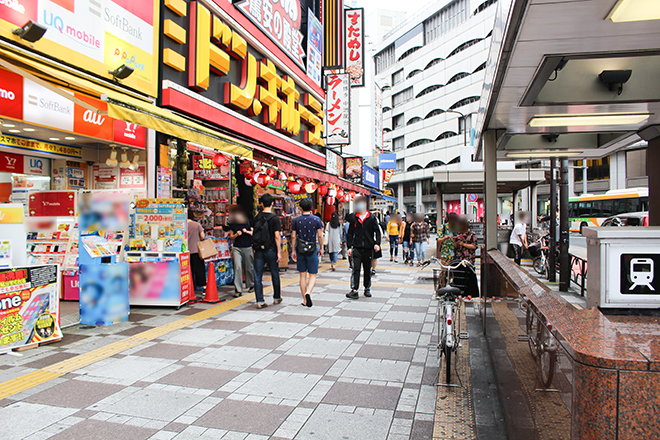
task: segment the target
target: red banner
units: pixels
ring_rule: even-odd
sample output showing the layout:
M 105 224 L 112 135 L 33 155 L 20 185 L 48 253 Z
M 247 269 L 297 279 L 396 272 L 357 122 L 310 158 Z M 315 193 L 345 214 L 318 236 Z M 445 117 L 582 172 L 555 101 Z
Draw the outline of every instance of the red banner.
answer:
M 33 217 L 67 217 L 75 215 L 75 191 L 45 191 L 43 192 L 35 192 L 30 194 L 28 203 L 29 215 Z

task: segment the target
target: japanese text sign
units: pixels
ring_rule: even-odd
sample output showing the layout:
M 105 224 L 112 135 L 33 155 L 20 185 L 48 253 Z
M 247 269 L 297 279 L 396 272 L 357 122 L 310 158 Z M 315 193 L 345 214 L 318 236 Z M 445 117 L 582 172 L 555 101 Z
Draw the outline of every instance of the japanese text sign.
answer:
M 351 87 L 362 87 L 365 85 L 364 70 L 364 8 L 358 8 L 354 9 L 347 9 L 344 11 L 345 17 L 345 58 L 346 71 L 351 74 Z
M 351 157 L 349 158 L 345 158 L 345 178 L 355 183 L 362 183 L 363 171 L 363 157 Z
M 319 20 L 313 15 L 312 11 L 308 9 L 308 29 L 307 33 L 308 37 L 307 45 L 308 49 L 307 56 L 307 75 L 318 84 L 321 84 L 322 55 L 323 41 L 323 28 Z
M 326 114 L 325 118 L 326 124 L 326 145 L 339 145 L 350 144 L 350 94 L 349 73 L 343 74 L 328 74 L 326 77 L 327 90 L 326 91 Z

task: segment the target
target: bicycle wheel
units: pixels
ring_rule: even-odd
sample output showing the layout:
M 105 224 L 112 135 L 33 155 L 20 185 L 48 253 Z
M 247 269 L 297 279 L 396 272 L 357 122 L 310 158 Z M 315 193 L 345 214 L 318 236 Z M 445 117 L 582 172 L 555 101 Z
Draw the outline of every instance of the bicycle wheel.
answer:
M 447 384 L 451 383 L 451 355 L 452 351 L 451 348 L 445 346 L 444 349 L 444 353 L 446 360 L 445 359 L 446 369 L 446 382 Z
M 553 351 L 544 350 L 540 356 L 540 364 L 541 380 L 543 385 L 546 389 L 550 387 L 552 383 L 555 371 L 557 359 L 557 352 L 553 350 Z
M 535 338 L 536 338 L 536 330 L 538 325 L 538 321 L 531 310 L 531 306 L 529 304 L 527 307 L 526 322 L 526 330 L 528 341 L 529 348 L 533 358 L 536 359 L 537 357 Z
M 444 307 L 441 303 L 438 310 L 436 322 L 437 334 L 438 359 L 440 359 L 443 351 L 444 335 Z
M 533 260 L 533 267 L 536 272 L 541 275 L 545 274 L 544 273 L 544 265 L 541 257 L 538 257 Z

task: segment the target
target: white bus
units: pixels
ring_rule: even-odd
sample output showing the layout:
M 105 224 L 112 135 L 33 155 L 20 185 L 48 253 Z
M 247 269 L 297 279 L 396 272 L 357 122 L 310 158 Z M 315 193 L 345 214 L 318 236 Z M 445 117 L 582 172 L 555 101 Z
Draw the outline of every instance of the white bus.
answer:
M 622 190 L 611 190 L 602 195 L 585 194 L 581 196 L 569 199 L 569 210 L 570 230 L 576 232 L 581 232 L 583 227 L 595 226 L 596 227 L 600 226 L 605 219 L 611 216 L 633 212 L 648 211 L 648 188 L 631 188 Z

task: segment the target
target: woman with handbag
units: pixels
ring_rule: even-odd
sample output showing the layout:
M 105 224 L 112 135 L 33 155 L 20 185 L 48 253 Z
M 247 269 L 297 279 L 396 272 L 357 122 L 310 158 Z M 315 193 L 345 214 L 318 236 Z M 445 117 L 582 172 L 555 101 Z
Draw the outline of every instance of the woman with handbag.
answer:
M 190 263 L 194 289 L 196 291 L 203 292 L 206 285 L 206 271 L 204 262 L 199 253 L 198 243 L 206 238 L 203 228 L 199 222 L 195 221 L 193 211 L 188 210 L 187 230 L 188 236 L 188 248 L 190 255 Z
M 343 233 L 338 214 L 333 211 L 330 221 L 326 224 L 324 242 L 329 254 L 331 263 L 331 270 L 336 271 L 337 258 L 339 251 L 340 253 L 342 242 L 342 233 Z

